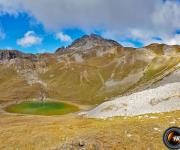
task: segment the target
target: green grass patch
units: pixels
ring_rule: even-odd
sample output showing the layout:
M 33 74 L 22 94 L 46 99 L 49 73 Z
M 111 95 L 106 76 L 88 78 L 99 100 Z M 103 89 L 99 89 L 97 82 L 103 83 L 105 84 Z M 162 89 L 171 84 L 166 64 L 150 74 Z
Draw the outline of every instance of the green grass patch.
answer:
M 7 112 L 14 113 L 26 114 L 39 115 L 43 115 L 47 116 L 54 115 L 61 115 L 69 113 L 78 111 L 79 109 L 79 108 L 73 105 L 68 104 L 60 102 L 23 102 L 19 104 L 14 104 L 7 107 L 6 110 Z

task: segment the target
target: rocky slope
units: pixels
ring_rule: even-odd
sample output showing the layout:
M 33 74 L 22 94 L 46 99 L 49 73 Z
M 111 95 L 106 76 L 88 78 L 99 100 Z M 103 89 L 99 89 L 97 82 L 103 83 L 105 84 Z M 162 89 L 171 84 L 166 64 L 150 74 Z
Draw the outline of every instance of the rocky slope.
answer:
M 27 59 L 36 61 L 35 60 L 37 59 L 36 55 L 30 54 L 26 54 L 17 50 L 0 50 L 0 58 L 1 62 L 3 60 L 8 60 L 18 58 Z
M 88 112 L 84 113 L 87 117 L 98 118 L 105 118 L 117 116 L 132 116 L 145 114 L 152 113 L 168 112 L 171 111 L 180 110 L 180 82 L 175 82 L 177 83 L 171 83 L 152 89 L 145 90 L 141 92 L 130 94 L 132 95 L 122 97 L 118 97 L 111 101 L 106 102 L 100 105 L 94 109 Z
M 105 39 L 100 36 L 93 34 L 89 35 L 85 35 L 79 39 L 75 40 L 71 45 L 66 48 L 60 48 L 56 50 L 56 53 L 62 53 L 71 51 L 75 52 L 80 51 L 86 51 L 86 52 L 91 50 L 92 48 L 101 47 L 101 49 L 106 49 L 116 46 L 121 46 L 120 44 L 115 41 L 107 39 Z
M 48 97 L 61 100 L 70 101 L 87 104 L 98 104 L 102 102 L 121 95 L 126 95 L 149 88 L 165 77 L 180 69 L 177 66 L 180 60 L 180 46 L 172 46 L 157 44 L 153 44 L 139 49 L 122 47 L 122 46 L 113 40 L 109 40 L 93 34 L 94 35 L 87 35 L 75 41 L 69 46 L 66 48 L 60 48 L 53 54 L 36 54 L 38 55 L 27 54 L 17 51 L 10 51 L 6 50 L 0 51 L 0 101 L 25 99 L 38 97 L 38 93 L 42 91 L 46 93 Z

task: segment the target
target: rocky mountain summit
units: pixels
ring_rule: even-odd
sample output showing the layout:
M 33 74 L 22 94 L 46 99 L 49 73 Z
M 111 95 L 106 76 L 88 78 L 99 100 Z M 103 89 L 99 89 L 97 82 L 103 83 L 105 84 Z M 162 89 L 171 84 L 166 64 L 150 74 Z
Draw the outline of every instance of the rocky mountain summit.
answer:
M 96 48 L 102 47 L 108 49 L 106 48 L 110 48 L 116 46 L 122 46 L 119 43 L 113 40 L 106 39 L 98 35 L 94 34 L 89 34 L 91 35 L 85 35 L 82 37 L 74 41 L 71 45 L 66 48 L 60 48 L 56 50 L 56 53 L 68 51 L 86 51 L 91 49 Z
M 120 44 L 115 41 L 107 39 L 102 38 L 102 37 L 95 34 L 90 34 L 92 35 L 86 35 L 82 37 L 81 38 L 74 41 L 68 48 L 74 50 L 86 50 L 96 47 L 101 47 L 99 46 L 106 47 L 110 47 L 108 48 L 115 46 L 120 46 Z

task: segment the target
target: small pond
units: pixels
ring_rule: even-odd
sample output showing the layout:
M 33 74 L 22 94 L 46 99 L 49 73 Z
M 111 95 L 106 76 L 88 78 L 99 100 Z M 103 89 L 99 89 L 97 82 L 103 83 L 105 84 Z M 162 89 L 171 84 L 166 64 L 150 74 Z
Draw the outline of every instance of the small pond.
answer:
M 39 115 L 43 115 L 47 116 L 52 115 L 61 115 L 74 112 L 76 112 L 80 109 L 78 107 L 73 105 L 60 102 L 23 102 L 19 104 L 14 104 L 9 106 L 5 108 L 6 111 L 12 113 L 26 114 Z

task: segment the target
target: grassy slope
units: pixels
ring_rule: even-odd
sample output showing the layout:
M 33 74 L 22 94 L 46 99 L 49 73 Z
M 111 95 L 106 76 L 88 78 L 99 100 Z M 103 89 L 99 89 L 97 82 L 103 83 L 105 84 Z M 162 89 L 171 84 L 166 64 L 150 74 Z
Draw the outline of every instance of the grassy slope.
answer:
M 37 91 L 39 90 L 39 85 L 35 85 L 29 86 L 24 79 L 17 74 L 14 70 L 13 68 L 8 68 L 4 66 L 1 65 L 0 68 L 0 73 L 1 71 L 0 78 L 0 101 L 18 100 L 25 99 L 32 97 L 36 95 L 37 95 Z
M 174 66 L 176 66 L 180 61 L 179 57 L 173 56 L 169 56 L 157 55 L 152 61 L 148 61 L 148 54 L 133 50 L 127 50 L 118 54 L 112 55 L 106 55 L 102 57 L 89 57 L 82 63 L 78 63 L 74 61 L 70 61 L 67 67 L 66 61 L 58 64 L 54 64 L 49 67 L 49 71 L 44 74 L 41 74 L 41 78 L 48 83 L 49 89 L 49 97 L 57 99 L 64 100 L 87 104 L 95 104 L 100 103 L 106 100 L 119 95 L 124 94 L 130 91 L 139 87 L 143 88 L 144 85 L 149 85 L 156 81 L 156 78 L 163 78 L 163 74 L 164 74 L 168 71 L 173 71 Z M 118 84 L 110 88 L 106 88 L 105 83 L 110 80 L 113 80 L 119 82 L 126 78 L 129 75 L 133 74 L 135 75 L 141 71 L 144 72 L 142 77 L 140 77 L 137 81 L 133 81 L 129 83 Z M 119 63 L 126 54 L 126 62 Z M 136 59 L 133 62 L 133 57 Z M 138 58 L 141 57 L 141 59 Z
M 101 57 L 96 55 L 97 49 L 88 54 L 83 54 L 84 62 L 81 63 L 75 62 L 73 56 L 74 52 L 66 55 L 68 55 L 69 60 L 60 61 L 60 63 L 56 62 L 55 56 L 50 57 L 44 56 L 49 62 L 47 66 L 48 70 L 47 72 L 39 74 L 39 77 L 48 85 L 46 90 L 48 93 L 48 97 L 59 100 L 70 101 L 85 104 L 98 104 L 111 98 L 117 96 L 129 93 L 130 92 L 141 90 L 164 77 L 165 73 L 166 75 L 169 70 L 169 74 L 172 70 L 173 72 L 173 67 L 179 63 L 179 58 L 178 54 L 170 56 L 164 56 L 162 52 L 162 47 L 159 52 L 156 46 L 155 49 L 143 51 L 130 48 L 122 49 L 124 48 L 115 48 L 108 51 L 114 51 L 114 53 L 108 53 Z M 39 84 L 28 85 L 26 81 L 21 77 L 11 68 L 6 67 L 1 65 L 0 68 L 1 73 L 0 76 L 0 101 L 19 100 L 37 97 L 41 87 Z M 136 78 L 132 76 L 131 79 L 126 79 L 129 76 L 138 74 L 139 72 L 143 72 L 143 76 L 140 76 Z M 24 62 L 23 64 L 27 67 L 32 67 L 35 65 L 30 62 Z M 107 85 L 108 81 L 117 82 L 117 84 L 109 87 Z M 151 60 L 148 56 L 155 56 L 155 58 Z M 175 51 L 179 52 L 179 47 L 177 47 Z M 38 62 L 36 65 L 38 66 Z M 130 80 L 130 82 L 126 81 Z
M 54 117 L 29 116 L 17 115 L 10 115 L 0 114 L 0 141 L 4 141 L 0 143 L 0 150 L 20 149 L 24 149 L 28 150 L 32 149 L 36 150 L 45 149 L 61 149 L 63 144 L 66 148 L 72 145 L 75 149 L 79 149 L 78 144 L 81 138 L 84 142 L 88 145 L 84 147 L 87 149 L 93 149 L 94 146 L 100 149 L 109 149 L 126 150 L 130 149 L 137 150 L 142 150 L 146 149 L 159 150 L 159 149 L 166 150 L 162 140 L 162 136 L 165 130 L 170 126 L 180 126 L 180 111 L 176 111 L 178 112 L 174 112 L 152 115 L 154 114 L 146 115 L 139 117 L 133 117 L 127 118 L 125 117 L 115 118 L 108 120 L 99 120 L 82 118 L 76 117 L 69 115 Z
M 141 91 L 149 87 L 151 87 L 151 85 L 159 81 L 165 77 L 166 76 L 170 74 L 177 69 L 180 69 L 176 66 L 180 63 L 180 58 L 178 57 L 168 57 L 168 58 L 164 56 L 159 57 L 159 56 L 155 58 L 154 58 L 151 63 L 149 63 L 144 72 L 144 74 L 142 78 L 136 83 L 128 88 L 124 93 L 127 94 L 132 93 L 137 91 Z

